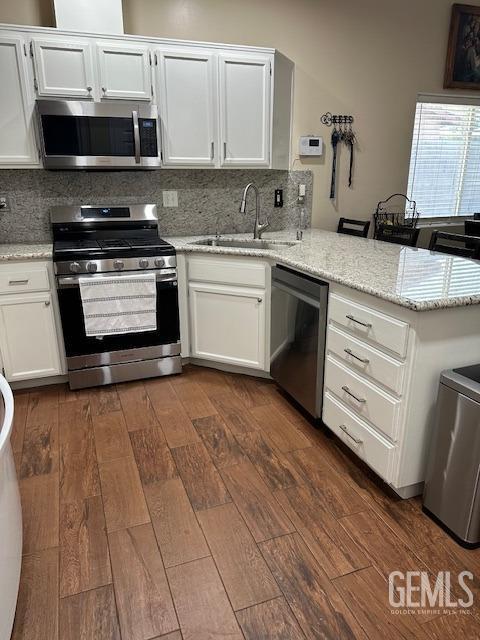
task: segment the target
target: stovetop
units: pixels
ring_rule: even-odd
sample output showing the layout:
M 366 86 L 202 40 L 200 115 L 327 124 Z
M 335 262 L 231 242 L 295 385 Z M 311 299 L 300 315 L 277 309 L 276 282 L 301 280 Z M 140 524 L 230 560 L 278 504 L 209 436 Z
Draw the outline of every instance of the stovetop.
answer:
M 53 248 L 53 261 L 81 260 L 90 259 L 94 260 L 116 258 L 128 258 L 175 255 L 175 248 L 164 240 L 155 236 L 151 238 L 144 237 L 118 238 L 94 238 L 70 240 L 55 240 Z

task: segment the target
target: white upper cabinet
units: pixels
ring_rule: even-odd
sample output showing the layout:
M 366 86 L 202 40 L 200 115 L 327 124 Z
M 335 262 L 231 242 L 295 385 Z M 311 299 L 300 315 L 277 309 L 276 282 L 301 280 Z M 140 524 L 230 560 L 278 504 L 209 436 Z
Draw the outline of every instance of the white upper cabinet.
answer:
M 218 154 L 216 72 L 216 58 L 210 53 L 181 51 L 161 51 L 157 52 L 158 74 L 158 100 L 162 127 L 163 161 L 164 165 L 215 166 Z
M 0 105 L 0 166 L 18 165 L 25 166 L 38 164 L 38 159 L 33 126 L 33 97 L 28 80 L 26 48 L 25 43 L 21 37 L 0 35 L 0 75 L 2 87 Z
M 163 167 L 246 168 L 288 169 L 290 165 L 293 63 L 273 49 L 173 41 L 164 39 L 62 32 L 56 29 L 20 27 L 16 30 L 0 24 L 0 76 L 2 80 L 2 102 L 0 106 L 0 166 L 38 166 L 37 146 L 31 121 L 35 98 L 53 98 L 102 102 L 126 100 L 152 102 L 158 106 L 161 127 Z
M 270 81 L 271 65 L 271 57 L 253 55 L 219 55 L 220 122 L 221 148 L 221 166 L 239 166 L 268 167 L 270 163 L 270 132 L 271 114 L 270 101 L 271 85 Z
M 89 41 L 70 38 L 66 39 L 48 39 L 32 38 L 38 95 L 41 96 L 74 97 L 87 99 L 93 97 L 94 75 L 91 46 Z
M 99 74 L 100 98 L 105 99 L 117 99 L 152 100 L 152 87 L 150 55 L 148 46 L 100 42 L 97 46 L 97 54 Z

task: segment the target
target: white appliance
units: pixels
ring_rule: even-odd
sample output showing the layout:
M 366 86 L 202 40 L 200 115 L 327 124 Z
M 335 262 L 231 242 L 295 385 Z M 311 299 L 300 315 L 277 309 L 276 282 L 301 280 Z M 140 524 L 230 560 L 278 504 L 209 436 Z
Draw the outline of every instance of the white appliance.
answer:
M 4 377 L 0 375 L 0 513 L 0 640 L 10 640 L 13 624 L 19 587 L 22 552 L 22 519 L 20 497 L 18 484 L 10 439 L 13 421 L 14 401 L 10 387 Z

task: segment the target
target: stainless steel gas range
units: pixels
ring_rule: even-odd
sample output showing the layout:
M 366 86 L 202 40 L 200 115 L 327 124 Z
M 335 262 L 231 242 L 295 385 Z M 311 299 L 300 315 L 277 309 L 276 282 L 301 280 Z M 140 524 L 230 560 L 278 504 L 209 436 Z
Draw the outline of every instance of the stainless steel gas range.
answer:
M 174 247 L 159 237 L 156 205 L 140 205 L 110 206 L 52 207 L 51 220 L 54 241 L 53 256 L 58 296 L 67 361 L 70 389 L 76 389 L 137 379 L 180 373 L 181 367 L 176 255 Z M 115 274 L 117 278 L 142 272 L 156 275 L 156 330 L 116 335 L 86 336 L 79 278 L 97 279 Z

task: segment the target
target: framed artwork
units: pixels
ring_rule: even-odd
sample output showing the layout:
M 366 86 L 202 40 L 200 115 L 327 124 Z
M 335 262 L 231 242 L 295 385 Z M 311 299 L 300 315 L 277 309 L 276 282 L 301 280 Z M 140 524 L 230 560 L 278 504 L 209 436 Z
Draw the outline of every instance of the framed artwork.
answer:
M 455 88 L 480 90 L 480 6 L 457 4 L 453 4 L 452 9 L 444 83 L 444 88 Z

